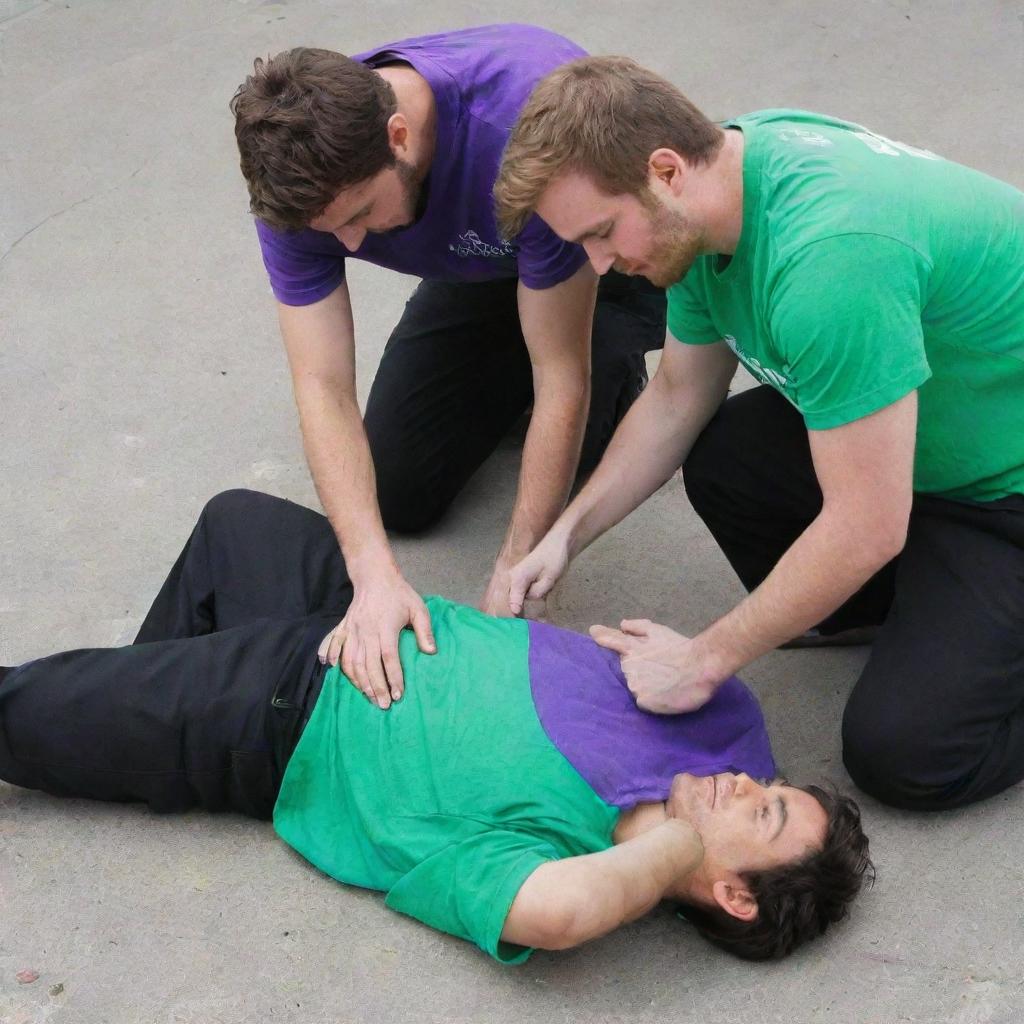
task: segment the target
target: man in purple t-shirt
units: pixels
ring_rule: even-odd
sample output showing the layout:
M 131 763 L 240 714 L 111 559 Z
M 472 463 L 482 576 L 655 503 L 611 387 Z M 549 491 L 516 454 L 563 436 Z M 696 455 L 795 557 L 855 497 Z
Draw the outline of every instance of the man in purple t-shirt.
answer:
M 402 693 L 397 633 L 410 622 L 424 652 L 433 648 L 428 611 L 397 568 L 384 529 L 420 530 L 434 522 L 512 424 L 533 403 L 514 508 L 481 606 L 487 612 L 510 615 L 508 571 L 539 540 L 563 508 L 575 475 L 594 468 L 616 424 L 644 384 L 644 352 L 663 345 L 665 296 L 645 282 L 610 273 L 599 286 L 580 246 L 563 242 L 536 216 L 513 241 L 502 238 L 495 223 L 492 189 L 508 134 L 535 83 L 552 69 L 584 53 L 564 37 L 530 26 L 502 25 L 396 42 L 351 59 L 326 50 L 295 49 L 256 66 L 232 101 L 241 160 L 292 372 L 307 456 L 320 496 L 351 571 L 356 596 L 335 637 L 345 672 L 383 706 Z M 355 393 L 353 319 L 344 267 L 348 255 L 423 278 L 389 341 L 361 419 Z

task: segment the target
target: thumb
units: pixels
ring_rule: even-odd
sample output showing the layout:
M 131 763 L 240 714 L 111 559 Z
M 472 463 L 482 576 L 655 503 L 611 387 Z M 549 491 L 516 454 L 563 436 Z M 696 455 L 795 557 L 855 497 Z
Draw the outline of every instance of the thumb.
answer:
M 518 616 L 522 614 L 527 591 L 533 581 L 529 571 L 515 566 L 509 573 L 509 606 L 514 615 Z
M 623 619 L 620 624 L 623 632 L 638 637 L 649 637 L 652 623 L 649 619 L 637 619 L 631 620 Z
M 615 651 L 621 655 L 629 653 L 630 649 L 630 638 L 620 631 L 603 625 L 592 625 L 589 631 L 592 638 L 601 646 Z
M 436 644 L 432 630 L 430 615 L 426 606 L 422 604 L 413 612 L 411 623 L 420 651 L 429 654 L 436 653 Z

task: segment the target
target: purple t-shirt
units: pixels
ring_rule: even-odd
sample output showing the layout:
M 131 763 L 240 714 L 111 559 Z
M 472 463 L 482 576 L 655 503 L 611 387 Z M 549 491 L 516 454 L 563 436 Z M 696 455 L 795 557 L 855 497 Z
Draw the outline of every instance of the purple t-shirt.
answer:
M 621 670 L 619 654 L 599 646 L 589 637 L 536 622 L 529 622 L 529 666 L 531 693 L 538 718 L 549 739 L 600 798 L 619 809 L 666 799 L 674 776 L 683 772 L 703 776 L 725 771 L 744 772 L 756 778 L 773 778 L 775 766 L 763 717 L 756 699 L 741 681 L 733 676 L 720 687 L 710 701 L 695 713 L 662 717 L 638 710 Z
M 496 225 L 492 192 L 504 147 L 520 111 L 538 80 L 560 65 L 586 54 L 566 38 L 537 27 L 511 24 L 489 26 L 399 41 L 352 58 L 374 68 L 401 62 L 411 65 L 431 85 L 437 109 L 437 139 L 428 179 L 425 211 L 418 221 L 402 231 L 367 236 L 353 254 L 332 234 L 308 229 L 292 233 L 278 232 L 257 221 L 257 230 L 265 263 L 276 299 L 287 305 L 309 305 L 329 295 L 344 279 L 344 257 L 353 256 L 399 272 L 431 279 L 469 282 L 518 277 L 528 288 L 548 289 L 573 275 L 587 260 L 582 248 L 560 240 L 540 218 L 533 216 L 513 243 L 502 239 Z

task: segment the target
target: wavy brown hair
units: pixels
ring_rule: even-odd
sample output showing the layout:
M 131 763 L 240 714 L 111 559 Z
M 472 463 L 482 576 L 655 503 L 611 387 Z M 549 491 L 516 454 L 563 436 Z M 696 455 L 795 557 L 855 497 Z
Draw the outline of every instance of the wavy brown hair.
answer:
M 251 212 L 275 229 L 296 230 L 305 227 L 327 207 L 341 190 L 365 180 L 395 163 L 387 133 L 387 122 L 398 106 L 391 84 L 369 67 L 333 51 L 300 47 L 254 62 L 253 72 L 238 88 L 231 101 L 242 172 L 248 186 Z

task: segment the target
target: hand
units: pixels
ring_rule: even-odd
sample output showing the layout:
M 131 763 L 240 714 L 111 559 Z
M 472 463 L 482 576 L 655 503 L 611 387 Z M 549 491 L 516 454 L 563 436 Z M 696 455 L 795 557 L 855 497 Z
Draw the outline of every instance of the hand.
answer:
M 487 614 L 502 617 L 510 617 L 514 615 L 509 602 L 510 571 L 507 565 L 499 560 L 494 569 L 480 605 L 480 609 Z
M 599 625 L 590 627 L 590 634 L 597 643 L 620 654 L 621 666 L 631 693 L 641 709 L 658 714 L 675 714 L 697 710 L 712 697 L 718 685 L 701 664 L 692 640 L 664 626 L 642 619 L 622 621 L 620 630 Z
M 412 625 L 420 651 L 429 654 L 436 653 L 429 612 L 421 599 L 397 571 L 393 575 L 374 582 L 373 586 L 357 589 L 347 613 L 336 628 L 324 638 L 319 649 L 320 661 L 337 665 L 340 654 L 342 671 L 366 697 L 385 710 L 403 696 L 404 678 L 398 652 L 398 634 L 408 625 Z
M 528 600 L 537 601 L 546 598 L 558 580 L 565 572 L 569 563 L 569 553 L 568 544 L 560 535 L 549 532 L 533 550 L 509 571 L 509 605 L 513 615 L 521 615 Z

